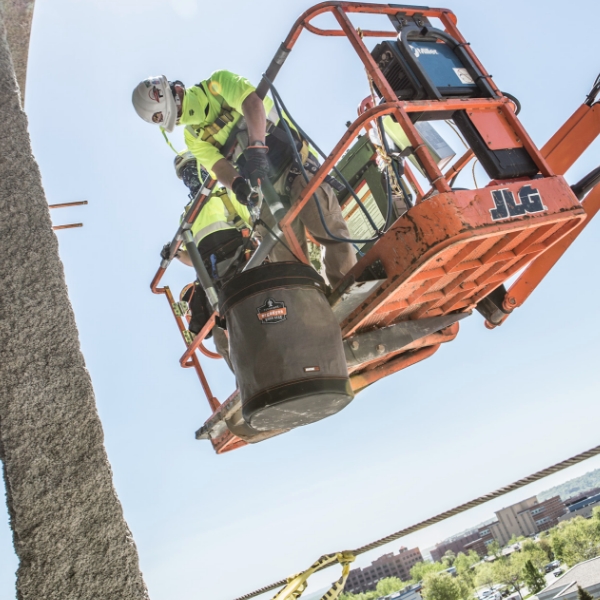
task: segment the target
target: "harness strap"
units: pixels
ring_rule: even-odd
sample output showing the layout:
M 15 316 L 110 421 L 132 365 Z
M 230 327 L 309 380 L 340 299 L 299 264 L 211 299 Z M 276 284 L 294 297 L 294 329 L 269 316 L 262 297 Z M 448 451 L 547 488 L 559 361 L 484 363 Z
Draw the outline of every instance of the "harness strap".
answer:
M 297 176 L 301 175 L 301 171 L 297 165 L 295 165 L 289 170 L 284 187 L 286 195 L 290 195 L 291 187 Z M 304 161 L 303 165 L 306 171 L 312 174 L 316 174 L 320 167 L 320 164 L 316 158 L 311 153 Z M 346 189 L 344 185 L 334 177 L 328 174 L 324 179 L 324 183 L 328 184 L 338 192 L 343 191 Z M 304 160 L 304 156 L 301 153 L 301 155 Z
M 236 227 L 240 227 L 245 227 L 243 220 L 237 211 L 226 189 L 224 188 L 212 194 L 220 198 L 226 209 L 231 221 L 236 224 Z M 239 226 L 237 222 L 239 220 L 240 222 Z
M 214 146 L 219 150 L 223 147 L 223 143 L 218 142 L 214 136 L 218 134 L 222 129 L 235 120 L 234 109 L 228 105 L 223 96 L 211 93 L 212 96 L 217 99 L 220 105 L 220 111 L 213 123 L 211 123 L 201 128 L 187 125 L 185 129 L 197 139 L 200 135 L 200 131 L 202 130 L 201 140 L 209 143 Z M 208 95 L 202 82 L 196 86 L 200 88 L 208 99 Z

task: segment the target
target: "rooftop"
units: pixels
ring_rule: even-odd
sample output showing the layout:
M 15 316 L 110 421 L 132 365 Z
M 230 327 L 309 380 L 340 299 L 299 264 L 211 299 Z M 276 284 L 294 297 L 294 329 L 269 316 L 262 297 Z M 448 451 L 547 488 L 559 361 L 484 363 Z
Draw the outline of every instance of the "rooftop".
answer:
M 600 585 L 600 556 L 595 558 L 579 563 L 567 571 L 558 579 L 539 593 L 538 597 L 542 598 L 547 597 L 560 598 L 577 591 L 578 585 L 585 589 L 591 587 Z M 549 596 L 548 592 L 555 592 L 555 594 Z

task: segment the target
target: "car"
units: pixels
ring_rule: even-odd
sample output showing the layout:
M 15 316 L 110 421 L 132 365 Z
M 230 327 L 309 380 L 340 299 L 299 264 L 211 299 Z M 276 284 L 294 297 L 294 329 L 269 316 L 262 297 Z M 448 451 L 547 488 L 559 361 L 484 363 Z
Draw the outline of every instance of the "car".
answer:
M 556 560 L 545 565 L 544 569 L 545 573 L 549 573 L 560 566 L 560 562 Z
M 482 591 L 479 595 L 479 600 L 502 600 L 502 595 L 499 591 L 489 590 L 490 589 Z
M 557 577 L 561 576 L 564 572 L 562 568 L 559 568 L 554 571 L 553 570 L 553 574 L 556 578 Z

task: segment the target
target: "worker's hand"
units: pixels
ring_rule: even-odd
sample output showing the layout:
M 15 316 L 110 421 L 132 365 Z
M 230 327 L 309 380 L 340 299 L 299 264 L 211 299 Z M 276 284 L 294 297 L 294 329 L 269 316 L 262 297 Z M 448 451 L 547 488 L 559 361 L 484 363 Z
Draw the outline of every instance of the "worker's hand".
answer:
M 258 180 L 265 181 L 268 177 L 270 165 L 267 155 L 268 151 L 268 147 L 264 145 L 260 145 L 256 142 L 254 145 L 248 146 L 244 152 L 244 155 L 246 162 L 243 168 L 243 174 L 246 178 L 251 180 L 252 184 L 256 184 Z
M 191 161 L 182 168 L 181 173 L 181 178 L 188 189 L 189 189 L 191 198 L 194 198 L 201 186 L 201 183 L 199 178 L 198 169 L 196 161 Z
M 161 258 L 165 260 L 169 260 L 170 256 L 170 250 L 171 244 L 172 243 L 168 242 L 163 247 L 160 253 Z
M 239 202 L 244 205 L 250 207 L 254 206 L 255 202 L 254 195 L 252 189 L 246 180 L 242 176 L 237 176 L 232 183 L 231 188 Z
M 165 260 L 169 260 L 170 256 L 170 252 L 171 242 L 167 242 L 163 247 L 160 253 L 161 258 Z M 174 258 L 177 258 L 179 254 L 180 250 L 179 248 L 178 251 L 175 253 Z

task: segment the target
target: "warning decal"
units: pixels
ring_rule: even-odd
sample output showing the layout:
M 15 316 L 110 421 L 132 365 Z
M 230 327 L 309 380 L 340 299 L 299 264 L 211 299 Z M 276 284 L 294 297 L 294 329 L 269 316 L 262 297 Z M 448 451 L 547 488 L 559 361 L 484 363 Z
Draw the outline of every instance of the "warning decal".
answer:
M 474 84 L 475 82 L 471 76 L 466 68 L 453 68 L 453 70 L 456 74 L 460 81 L 464 84 Z

